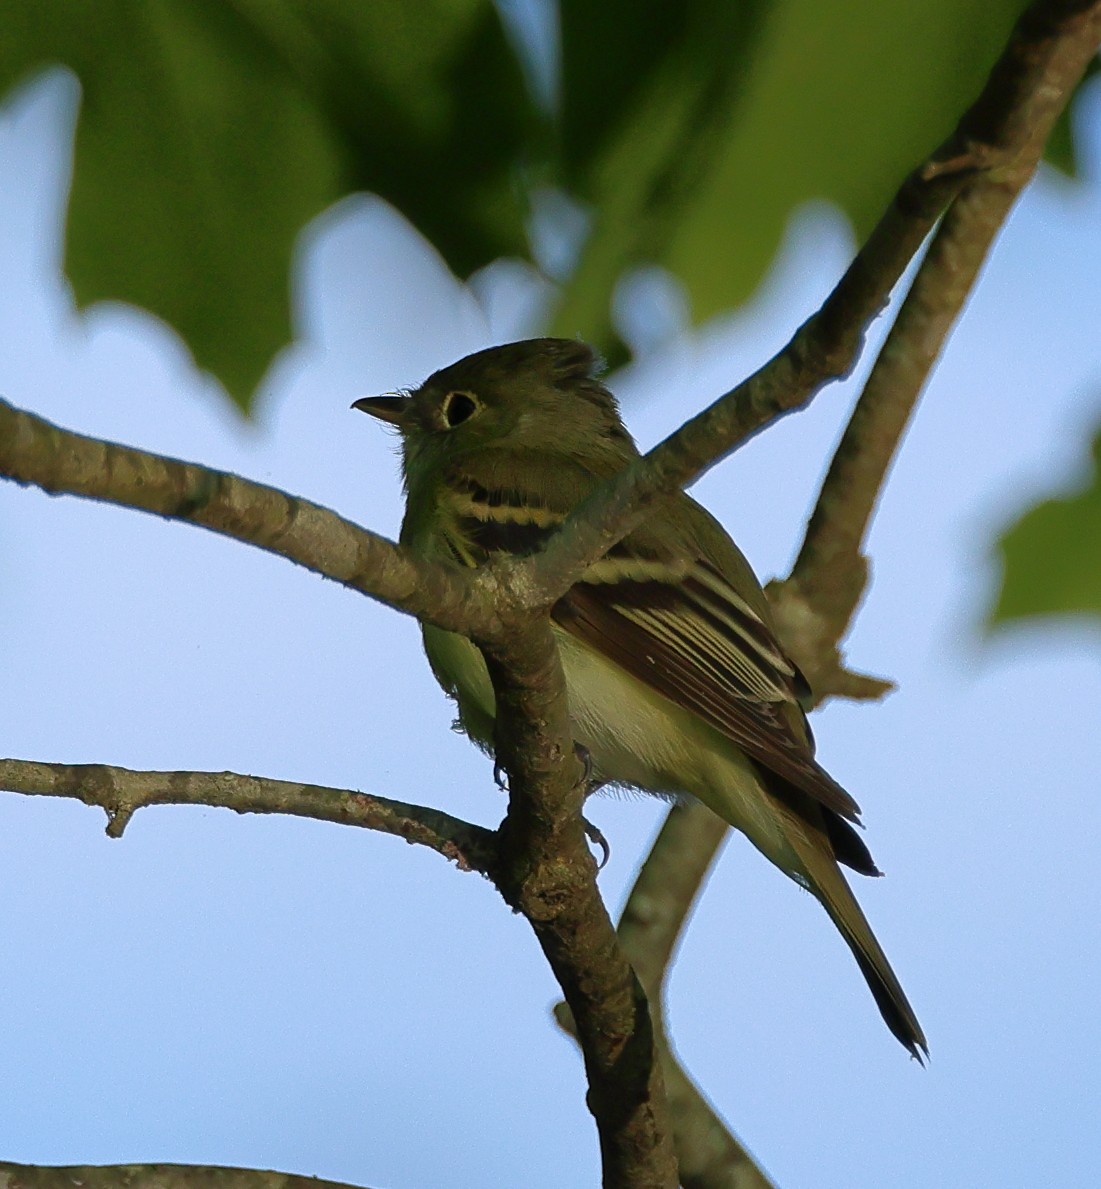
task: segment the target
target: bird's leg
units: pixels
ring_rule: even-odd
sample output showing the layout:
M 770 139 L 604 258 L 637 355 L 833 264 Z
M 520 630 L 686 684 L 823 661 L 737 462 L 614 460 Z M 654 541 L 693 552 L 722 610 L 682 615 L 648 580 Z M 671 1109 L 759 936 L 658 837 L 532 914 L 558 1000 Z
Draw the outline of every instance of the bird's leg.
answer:
M 604 782 L 593 780 L 593 766 L 590 754 L 587 748 L 575 741 L 574 754 L 582 766 L 582 774 L 577 784 L 582 787 L 586 798 L 601 787 Z M 601 850 L 601 856 L 597 870 L 602 870 L 610 858 L 610 846 L 601 830 L 582 816 L 581 821 L 587 839 Z M 508 773 L 498 759 L 494 759 L 493 780 L 502 792 L 508 792 Z
M 574 753 L 582 766 L 582 775 L 577 785 L 583 787 L 586 798 L 599 789 L 604 782 L 594 780 L 592 759 L 589 750 L 581 744 L 575 741 L 574 746 Z M 602 856 L 597 869 L 602 871 L 610 857 L 610 846 L 601 830 L 582 815 L 581 822 L 588 841 L 600 848 Z

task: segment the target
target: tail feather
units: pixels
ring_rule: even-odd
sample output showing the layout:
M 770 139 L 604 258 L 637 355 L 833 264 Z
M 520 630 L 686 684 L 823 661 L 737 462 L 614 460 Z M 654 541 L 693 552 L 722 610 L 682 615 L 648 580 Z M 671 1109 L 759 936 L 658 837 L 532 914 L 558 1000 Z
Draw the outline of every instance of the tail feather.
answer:
M 923 1031 L 903 990 L 859 905 L 832 856 L 810 839 L 796 836 L 791 839 L 802 862 L 810 889 L 817 897 L 850 947 L 888 1028 L 921 1064 L 928 1055 L 928 1047 Z

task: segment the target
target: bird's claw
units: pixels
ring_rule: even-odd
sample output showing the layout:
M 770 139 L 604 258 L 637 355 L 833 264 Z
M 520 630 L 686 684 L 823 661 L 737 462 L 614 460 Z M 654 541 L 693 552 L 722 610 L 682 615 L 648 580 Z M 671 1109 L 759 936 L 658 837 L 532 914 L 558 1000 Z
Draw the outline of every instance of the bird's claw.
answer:
M 593 775 L 593 764 L 591 754 L 584 745 L 575 741 L 573 745 L 574 754 L 582 767 L 582 775 L 575 787 L 581 787 L 585 790 L 586 796 L 592 791 Z
M 586 836 L 589 841 L 601 849 L 601 858 L 598 864 L 598 871 L 602 871 L 610 858 L 610 846 L 601 830 L 582 816 L 582 825 Z
M 600 783 L 593 780 L 593 765 L 590 753 L 584 745 L 574 742 L 574 754 L 582 766 L 582 774 L 576 786 L 583 788 L 586 796 L 600 787 Z M 581 821 L 586 838 L 601 851 L 601 856 L 597 870 L 603 870 L 610 858 L 610 846 L 601 830 L 582 816 Z M 509 789 L 507 771 L 499 760 L 495 759 L 493 769 L 494 780 L 499 790 L 507 792 Z

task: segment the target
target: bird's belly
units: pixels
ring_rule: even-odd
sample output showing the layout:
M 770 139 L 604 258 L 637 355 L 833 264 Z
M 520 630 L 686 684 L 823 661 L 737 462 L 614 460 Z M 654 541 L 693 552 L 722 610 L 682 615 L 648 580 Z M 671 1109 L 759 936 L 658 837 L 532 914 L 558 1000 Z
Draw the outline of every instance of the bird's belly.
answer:
M 671 721 L 676 708 L 611 662 L 555 628 L 568 691 L 574 740 L 589 751 L 596 777 L 603 782 L 635 786 L 646 791 L 670 795 L 685 790 L 684 778 L 695 765 L 694 748 L 687 747 L 684 732 Z M 496 702 L 484 661 L 476 647 L 463 637 L 426 626 L 424 633 L 425 647 L 433 670 L 442 687 L 456 699 L 463 729 L 482 747 L 491 747 Z
M 790 872 L 793 859 L 759 775 L 737 747 L 696 716 L 664 697 L 564 631 L 555 629 L 569 695 L 571 722 L 575 740 L 589 751 L 596 780 L 666 796 L 689 793 L 700 799 L 728 823 L 743 831 L 773 862 Z M 426 652 L 439 682 L 458 702 L 460 720 L 466 733 L 485 750 L 491 750 L 496 701 L 484 662 L 476 647 L 463 637 L 426 626 L 424 633 Z
M 700 752 L 699 743 L 692 738 L 692 718 L 603 656 L 561 631 L 557 636 L 569 697 L 571 718 L 576 740 L 589 750 L 597 779 L 665 795 L 688 791 L 698 784 Z

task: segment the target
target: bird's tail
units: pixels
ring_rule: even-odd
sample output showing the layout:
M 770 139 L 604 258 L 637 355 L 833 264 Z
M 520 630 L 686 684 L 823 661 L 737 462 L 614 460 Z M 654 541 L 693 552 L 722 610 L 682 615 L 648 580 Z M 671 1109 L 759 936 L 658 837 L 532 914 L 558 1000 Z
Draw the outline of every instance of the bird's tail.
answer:
M 851 949 L 889 1029 L 920 1063 L 929 1053 L 925 1036 L 901 986 L 860 907 L 832 856 L 805 840 L 792 838 L 812 891 L 816 895 Z

